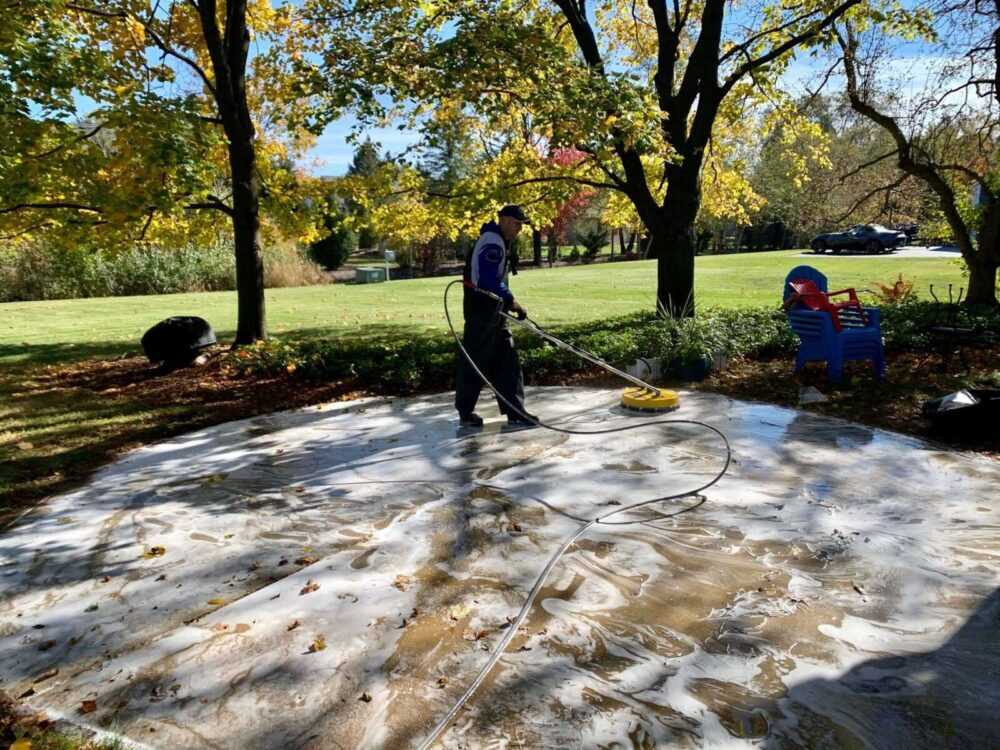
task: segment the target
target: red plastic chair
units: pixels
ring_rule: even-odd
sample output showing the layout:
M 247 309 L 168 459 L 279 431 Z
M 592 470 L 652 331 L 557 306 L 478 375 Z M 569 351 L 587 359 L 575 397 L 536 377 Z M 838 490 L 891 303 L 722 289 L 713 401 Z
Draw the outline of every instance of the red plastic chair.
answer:
M 830 314 L 835 329 L 838 333 L 845 327 L 864 327 L 868 325 L 866 313 L 858 298 L 854 288 L 850 288 L 828 293 L 821 290 L 814 281 L 809 279 L 796 278 L 788 281 L 789 285 L 795 293 L 796 301 L 811 310 L 820 311 Z M 838 302 L 832 302 L 830 297 L 846 294 L 850 297 L 846 301 Z

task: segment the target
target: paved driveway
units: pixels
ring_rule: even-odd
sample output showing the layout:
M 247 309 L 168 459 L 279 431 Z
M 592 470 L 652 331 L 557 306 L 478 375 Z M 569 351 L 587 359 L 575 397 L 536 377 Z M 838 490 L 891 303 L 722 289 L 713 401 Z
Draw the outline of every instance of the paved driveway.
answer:
M 871 256 L 861 250 L 854 251 L 844 250 L 835 256 L 830 250 L 821 255 L 827 257 L 848 257 L 855 256 L 878 257 L 907 258 L 961 258 L 961 253 L 957 246 L 946 245 L 926 247 L 918 246 L 904 246 L 886 254 Z M 817 255 L 811 251 L 803 251 L 798 257 L 814 257 Z

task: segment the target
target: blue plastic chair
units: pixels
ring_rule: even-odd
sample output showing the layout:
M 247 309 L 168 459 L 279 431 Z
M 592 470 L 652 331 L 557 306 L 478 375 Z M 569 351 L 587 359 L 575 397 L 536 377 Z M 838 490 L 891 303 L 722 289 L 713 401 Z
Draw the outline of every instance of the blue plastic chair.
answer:
M 836 331 L 831 314 L 823 311 L 806 309 L 804 305 L 797 305 L 788 311 L 789 324 L 801 341 L 796 355 L 795 372 L 800 371 L 808 361 L 826 361 L 828 379 L 834 383 L 842 380 L 844 363 L 853 360 L 871 360 L 876 379 L 882 380 L 886 370 L 878 307 L 864 307 L 867 319 L 864 325 L 857 327 L 844 327 L 840 332 Z M 785 278 L 783 297 L 786 302 L 793 292 L 789 282 L 796 279 L 806 279 L 814 282 L 821 291 L 828 292 L 827 278 L 814 267 L 803 265 L 792 269 Z

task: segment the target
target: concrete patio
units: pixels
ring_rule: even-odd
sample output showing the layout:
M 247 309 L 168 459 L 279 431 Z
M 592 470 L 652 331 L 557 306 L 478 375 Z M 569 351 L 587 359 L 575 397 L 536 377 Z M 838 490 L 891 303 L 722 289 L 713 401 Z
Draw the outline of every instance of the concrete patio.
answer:
M 85 489 L 53 499 L 0 536 L 0 682 L 33 706 L 85 725 L 109 727 L 140 746 L 164 748 L 415 748 L 473 680 L 552 553 L 586 519 L 630 503 L 699 486 L 723 464 L 719 438 L 695 426 L 659 426 L 613 435 L 569 436 L 542 430 L 508 431 L 492 420 L 482 432 L 457 430 L 448 394 L 436 397 L 339 403 L 223 425 L 139 450 L 105 469 Z M 664 520 L 637 510 L 633 526 L 596 526 L 557 564 L 522 629 L 484 684 L 439 740 L 445 748 L 634 747 L 1000 747 L 1000 503 L 1000 465 L 935 447 L 910 438 L 793 410 L 686 392 L 679 411 L 665 418 L 704 420 L 725 432 L 733 444 L 733 466 L 696 510 Z M 583 429 L 650 420 L 620 411 L 615 391 L 566 388 L 529 389 L 528 403 L 550 421 Z M 654 508 L 668 514 L 696 502 L 688 499 Z

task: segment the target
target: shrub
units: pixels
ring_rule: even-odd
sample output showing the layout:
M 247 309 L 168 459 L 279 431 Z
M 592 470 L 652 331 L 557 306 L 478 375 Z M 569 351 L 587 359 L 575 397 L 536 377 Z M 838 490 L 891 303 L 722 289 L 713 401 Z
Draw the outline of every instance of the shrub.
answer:
M 415 255 L 414 250 L 410 247 L 405 247 L 395 252 L 396 262 L 399 268 L 407 271 L 413 268 L 415 263 Z
M 211 245 L 168 248 L 153 246 L 133 246 L 118 251 L 100 250 L 67 250 L 36 244 L 28 244 L 15 249 L 6 249 L 0 257 L 0 301 L 31 300 L 168 293 L 232 289 L 236 286 L 232 246 L 222 242 Z
M 324 271 L 322 267 L 309 258 L 306 253 L 290 244 L 274 246 L 264 249 L 264 279 L 266 288 L 274 288 L 316 285 L 329 283 L 330 279 Z
M 324 223 L 329 235 L 309 245 L 309 257 L 316 263 L 330 270 L 334 270 L 340 267 L 357 247 L 357 237 L 351 230 L 346 227 L 339 216 L 331 215 L 324 218 Z
M 157 246 L 137 245 L 114 252 L 106 250 L 64 250 L 35 244 L 0 251 L 0 302 L 74 298 L 162 294 L 230 290 L 235 289 L 235 266 L 232 245 L 224 241 L 208 245 L 170 248 Z M 323 283 L 330 281 L 319 267 L 289 244 L 264 248 L 265 285 L 269 287 L 294 286 Z
M 878 303 L 884 305 L 900 304 L 909 300 L 914 297 L 913 287 L 915 282 L 904 280 L 901 272 L 896 281 L 889 285 L 882 284 L 881 282 L 873 282 L 877 288 L 871 292 Z
M 571 263 L 575 263 L 579 261 L 581 256 L 579 249 L 575 245 L 567 257 L 567 262 Z
M 734 309 L 705 308 L 694 318 L 664 318 L 649 312 L 556 328 L 554 334 L 622 368 L 641 356 L 654 357 L 683 366 L 723 353 L 732 356 L 760 357 L 792 354 L 798 342 L 785 315 L 770 308 Z M 257 373 L 290 372 L 316 379 L 349 379 L 376 392 L 407 393 L 422 388 L 450 387 L 454 381 L 455 343 L 445 331 L 415 340 L 410 337 L 375 342 L 343 339 L 300 342 L 276 338 L 232 353 L 228 360 L 238 371 Z M 571 353 L 548 345 L 542 339 L 517 329 L 515 335 L 525 373 L 530 380 L 545 382 L 561 376 L 593 370 L 593 366 Z M 895 349 L 920 349 L 927 345 L 925 330 L 936 318 L 933 303 L 908 302 L 883 308 L 883 329 L 887 347 Z M 988 308 L 967 311 L 967 321 L 978 328 L 1000 332 L 1000 312 Z
M 584 259 L 592 259 L 598 254 L 607 240 L 607 232 L 599 227 L 590 230 L 577 233 L 578 242 L 585 247 Z

